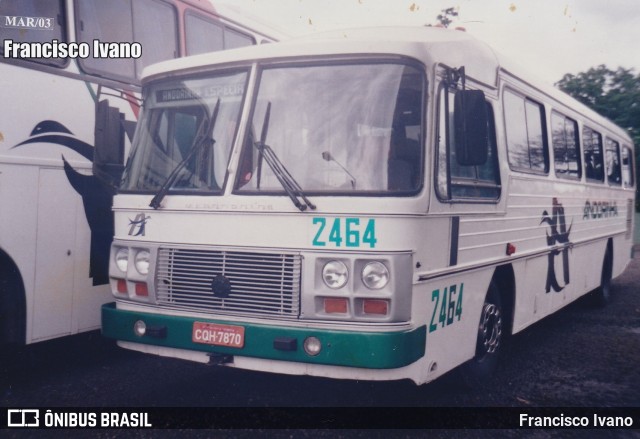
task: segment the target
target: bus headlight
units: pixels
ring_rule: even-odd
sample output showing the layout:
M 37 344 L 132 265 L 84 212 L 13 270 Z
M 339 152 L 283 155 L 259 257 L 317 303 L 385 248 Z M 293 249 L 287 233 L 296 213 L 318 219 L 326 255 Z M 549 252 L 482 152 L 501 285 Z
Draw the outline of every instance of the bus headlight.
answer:
M 145 275 L 149 274 L 150 260 L 150 252 L 147 250 L 141 250 L 137 252 L 134 260 L 136 269 L 140 274 Z
M 388 284 L 390 277 L 389 271 L 383 263 L 375 261 L 367 264 L 362 271 L 362 280 L 365 286 L 370 289 L 377 290 L 384 288 Z
M 128 269 L 128 264 L 129 252 L 128 248 L 121 248 L 116 251 L 115 256 L 115 263 L 118 269 L 123 272 L 126 273 Z
M 340 261 L 335 260 L 329 262 L 324 265 L 322 272 L 322 277 L 324 282 L 329 288 L 336 289 L 342 288 L 347 282 L 348 278 L 348 270 L 345 264 Z

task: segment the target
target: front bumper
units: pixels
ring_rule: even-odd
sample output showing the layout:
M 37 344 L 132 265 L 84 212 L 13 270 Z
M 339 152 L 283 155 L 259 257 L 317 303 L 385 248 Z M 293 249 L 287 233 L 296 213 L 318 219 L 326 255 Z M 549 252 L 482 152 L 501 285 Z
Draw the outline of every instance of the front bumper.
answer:
M 411 330 L 382 332 L 366 332 L 242 323 L 180 316 L 175 316 L 117 309 L 115 303 L 102 305 L 102 333 L 106 337 L 122 341 L 222 355 L 238 356 L 303 363 L 352 367 L 371 369 L 392 369 L 409 365 L 424 356 L 426 347 L 426 325 Z M 192 337 L 193 326 L 195 321 L 200 322 L 239 326 L 245 327 L 244 346 L 241 348 L 209 345 L 193 342 Z M 307 355 L 302 347 L 305 339 L 311 336 L 318 338 L 322 343 L 323 348 L 317 356 Z M 140 319 L 152 330 L 143 336 L 138 336 L 133 332 L 134 324 Z M 288 341 L 286 350 L 282 348 L 282 340 Z

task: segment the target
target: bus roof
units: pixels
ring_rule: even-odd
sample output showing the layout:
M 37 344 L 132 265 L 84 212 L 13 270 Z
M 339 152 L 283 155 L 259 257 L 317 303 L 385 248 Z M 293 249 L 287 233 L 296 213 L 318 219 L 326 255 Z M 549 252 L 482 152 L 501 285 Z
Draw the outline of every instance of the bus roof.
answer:
M 152 65 L 143 72 L 143 83 L 158 75 L 203 70 L 215 65 L 219 66 L 244 61 L 273 60 L 297 57 L 320 56 L 379 55 L 390 55 L 410 57 L 418 60 L 430 67 L 436 64 L 442 64 L 451 67 L 464 66 L 467 76 L 494 89 L 498 86 L 499 71 L 503 71 L 545 94 L 559 103 L 574 109 L 600 124 L 609 128 L 631 143 L 628 133 L 594 111 L 555 87 L 526 72 L 514 62 L 498 53 L 489 46 L 466 32 L 435 27 L 399 27 L 358 28 L 323 32 L 299 37 L 280 42 L 204 54 L 172 60 Z
M 250 60 L 273 59 L 301 56 L 370 54 L 375 55 L 397 55 L 415 58 L 425 63 L 440 62 L 452 67 L 466 65 L 467 74 L 490 85 L 495 85 L 498 62 L 495 54 L 488 46 L 465 33 L 427 27 L 382 27 L 380 28 L 361 28 L 320 33 L 291 39 L 274 44 L 248 47 L 204 54 L 168 61 L 151 66 L 143 73 L 143 78 L 148 78 L 165 72 L 198 69 L 205 67 Z

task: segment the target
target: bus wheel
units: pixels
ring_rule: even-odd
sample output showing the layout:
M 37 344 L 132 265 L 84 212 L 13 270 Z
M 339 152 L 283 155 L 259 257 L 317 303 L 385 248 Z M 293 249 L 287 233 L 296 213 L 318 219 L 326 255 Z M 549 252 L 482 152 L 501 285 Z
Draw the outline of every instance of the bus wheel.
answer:
M 483 306 L 480 319 L 478 326 L 475 357 L 463 365 L 460 371 L 462 375 L 462 380 L 469 388 L 476 388 L 484 386 L 492 376 L 496 368 L 500 351 L 504 342 L 504 315 L 499 291 L 495 283 L 492 281 L 489 287 Z
M 612 265 L 611 252 L 608 250 L 605 255 L 603 263 L 600 286 L 592 294 L 593 302 L 596 307 L 604 307 L 610 302 L 611 296 Z

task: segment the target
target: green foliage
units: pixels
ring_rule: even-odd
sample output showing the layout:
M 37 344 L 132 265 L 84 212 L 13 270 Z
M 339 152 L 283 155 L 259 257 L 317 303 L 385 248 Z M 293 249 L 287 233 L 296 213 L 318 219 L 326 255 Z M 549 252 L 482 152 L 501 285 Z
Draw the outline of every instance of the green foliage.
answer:
M 459 13 L 457 11 L 455 7 L 451 7 L 441 10 L 441 13 L 437 17 L 438 24 L 446 28 L 453 22 L 452 18 L 458 17 Z
M 639 170 L 640 158 L 640 73 L 636 75 L 632 69 L 619 68 L 615 71 L 608 69 L 604 64 L 576 75 L 567 74 L 555 85 L 562 90 L 627 130 L 635 145 L 636 165 L 636 170 Z M 640 202 L 635 204 L 640 212 Z M 636 198 L 640 201 L 640 190 Z

